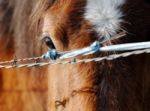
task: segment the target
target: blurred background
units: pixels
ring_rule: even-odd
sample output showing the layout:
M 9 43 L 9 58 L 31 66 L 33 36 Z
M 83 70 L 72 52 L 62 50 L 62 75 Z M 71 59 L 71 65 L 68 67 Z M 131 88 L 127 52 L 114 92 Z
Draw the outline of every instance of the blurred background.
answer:
M 38 0 L 0 0 L 0 61 L 13 59 L 16 55 L 19 58 L 38 56 L 42 54 L 42 50 L 43 50 L 41 42 L 36 37 L 33 30 L 29 30 L 30 28 L 30 16 L 33 9 L 33 8 Z M 37 67 L 39 68 L 30 68 L 14 69 L 10 69 L 4 70 L 0 69 L 0 111 L 46 111 L 47 109 L 47 77 L 46 68 L 42 67 Z

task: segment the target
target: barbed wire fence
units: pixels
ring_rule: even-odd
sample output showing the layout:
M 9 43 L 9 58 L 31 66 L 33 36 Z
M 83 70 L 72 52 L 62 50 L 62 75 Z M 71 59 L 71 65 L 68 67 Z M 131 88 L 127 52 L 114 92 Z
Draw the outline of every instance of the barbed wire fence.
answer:
M 144 42 L 128 44 L 110 45 L 111 46 L 101 47 L 101 46 L 98 42 L 94 42 L 91 46 L 81 49 L 74 51 L 72 51 L 64 53 L 60 53 L 55 50 L 50 50 L 45 54 L 41 56 L 37 57 L 28 58 L 18 59 L 15 57 L 13 60 L 0 62 L 0 69 L 7 69 L 16 68 L 20 68 L 29 67 L 27 68 L 34 67 L 39 67 L 51 65 L 64 64 L 72 64 L 83 63 L 103 61 L 105 60 L 109 61 L 114 60 L 120 58 L 124 58 L 133 55 L 137 55 L 146 53 L 146 54 L 150 53 L 150 42 Z M 120 53 L 118 54 L 113 54 L 106 56 L 93 58 L 83 59 L 79 59 L 75 58 L 76 56 L 93 54 L 94 53 L 98 52 L 113 51 L 126 51 L 128 50 L 132 50 L 134 51 Z M 40 60 L 45 60 L 43 59 L 48 59 L 48 62 L 37 62 Z M 31 62 L 29 63 L 19 63 L 21 62 Z M 56 58 L 55 59 L 57 60 L 50 60 L 52 59 Z M 67 59 L 70 58 L 70 60 Z

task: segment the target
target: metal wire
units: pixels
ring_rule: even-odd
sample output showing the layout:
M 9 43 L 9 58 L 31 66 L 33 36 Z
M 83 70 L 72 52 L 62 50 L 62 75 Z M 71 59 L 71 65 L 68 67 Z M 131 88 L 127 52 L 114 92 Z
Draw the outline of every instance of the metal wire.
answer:
M 127 57 L 133 55 L 137 55 L 145 53 L 150 53 L 150 49 L 142 49 L 144 50 L 140 50 L 128 52 L 118 54 L 114 54 L 107 56 L 94 58 L 84 59 L 74 59 L 76 58 L 69 60 L 65 60 L 57 61 L 59 60 L 47 62 L 42 62 L 36 63 L 38 62 L 26 64 L 20 64 L 16 63 L 11 65 L 5 65 L 7 66 L 0 65 L 0 69 L 6 69 L 17 68 L 32 67 L 39 67 L 51 65 L 64 64 L 71 64 L 82 63 L 95 62 L 107 60 L 109 61 L 114 60 L 120 58 Z M 16 61 L 20 60 L 18 61 L 29 60 L 34 60 L 42 58 L 40 57 L 34 57 L 36 58 L 32 58 L 20 59 L 16 60 Z M 11 60 L 11 61 L 0 62 L 3 63 L 13 63 L 11 62 L 15 60 Z

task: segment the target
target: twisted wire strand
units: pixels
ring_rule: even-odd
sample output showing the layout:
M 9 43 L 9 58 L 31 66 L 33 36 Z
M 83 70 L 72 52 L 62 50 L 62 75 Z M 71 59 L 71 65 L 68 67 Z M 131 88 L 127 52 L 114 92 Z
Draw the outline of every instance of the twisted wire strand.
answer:
M 64 64 L 71 64 L 82 63 L 95 62 L 107 60 L 108 61 L 115 60 L 115 59 L 127 57 L 133 55 L 137 55 L 147 53 L 147 54 L 150 53 L 150 49 L 142 49 L 144 50 L 139 50 L 128 52 L 121 53 L 119 54 L 114 54 L 107 56 L 94 58 L 84 59 L 74 59 L 76 58 L 69 60 L 56 61 L 58 60 L 55 61 L 45 62 L 36 63 L 38 62 L 34 63 L 24 64 L 20 64 L 6 65 L 7 66 L 0 65 L 0 69 L 7 69 L 16 68 L 33 67 L 39 67 L 51 65 Z M 31 58 L 27 59 L 29 58 L 23 59 L 19 59 L 20 61 L 25 60 L 34 60 L 38 58 L 38 59 L 42 57 L 34 57 L 36 58 Z M 11 62 L 9 61 L 7 61 L 5 62 L 10 63 L 15 60 L 11 60 Z M 3 63 L 2 61 L 1 63 Z
M 15 62 L 21 62 L 26 61 L 30 61 L 34 60 L 35 61 L 43 58 L 41 57 L 35 57 L 29 58 L 17 59 L 16 57 L 12 60 L 8 61 L 0 62 L 1 66 L 3 64 L 13 64 Z

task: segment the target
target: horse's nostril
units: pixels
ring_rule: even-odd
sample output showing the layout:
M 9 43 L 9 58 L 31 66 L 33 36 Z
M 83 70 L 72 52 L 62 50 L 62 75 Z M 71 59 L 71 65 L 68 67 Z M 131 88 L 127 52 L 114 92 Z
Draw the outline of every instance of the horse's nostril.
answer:
M 51 49 L 55 49 L 55 48 L 54 44 L 49 36 L 46 36 L 42 38 L 42 41 Z

